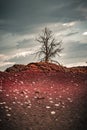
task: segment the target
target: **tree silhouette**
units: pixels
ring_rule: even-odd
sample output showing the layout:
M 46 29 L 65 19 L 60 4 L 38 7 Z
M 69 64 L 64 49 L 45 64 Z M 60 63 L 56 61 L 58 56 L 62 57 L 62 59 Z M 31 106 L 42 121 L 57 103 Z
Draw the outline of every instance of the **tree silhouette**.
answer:
M 56 56 L 56 55 L 61 56 L 58 54 L 62 51 L 63 47 L 62 49 L 61 46 L 62 41 L 58 42 L 57 43 L 53 35 L 52 31 L 45 27 L 44 31 L 43 29 L 41 36 L 40 34 L 39 37 L 35 40 L 38 42 L 42 44 L 40 49 L 41 50 L 36 53 L 39 57 L 43 57 L 41 59 L 41 61 L 47 62 L 51 62 L 49 61 L 53 62 L 51 61 L 56 62 L 59 64 L 59 62 L 58 61 L 53 61 L 52 58 Z

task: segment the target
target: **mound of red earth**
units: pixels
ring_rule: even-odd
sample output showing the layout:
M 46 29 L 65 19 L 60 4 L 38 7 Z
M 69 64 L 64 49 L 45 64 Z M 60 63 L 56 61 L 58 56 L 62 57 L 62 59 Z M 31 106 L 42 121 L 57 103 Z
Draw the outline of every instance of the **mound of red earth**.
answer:
M 57 72 L 59 71 L 66 72 L 81 73 L 87 73 L 87 66 L 81 66 L 68 68 L 64 67 L 63 66 L 51 63 L 42 62 L 39 62 L 35 63 L 31 63 L 27 65 L 17 64 L 13 65 L 13 66 L 6 69 L 5 72 L 12 72 L 10 73 L 14 72 L 13 73 L 17 72 L 26 71 L 26 70 L 31 71 L 44 72 L 48 72 L 46 71 L 50 72 L 54 72 L 52 71 Z
M 58 72 L 56 71 L 64 71 L 64 67 L 56 65 L 57 64 L 43 62 L 38 62 L 40 63 L 36 62 L 38 63 L 31 63 L 27 65 L 23 65 L 19 64 L 14 65 L 11 67 L 6 69 L 5 72 L 12 72 L 10 73 L 14 72 L 27 71 L 25 70 L 32 71 L 43 72 L 47 72 L 48 71 L 49 72 L 54 71 Z
M 87 118 L 87 67 L 66 68 L 52 63 L 47 63 L 41 62 L 39 63 L 31 63 L 27 65 L 15 65 L 5 70 L 5 72 L 0 72 L 0 130 L 86 130 L 87 126 L 87 122 L 86 124 Z

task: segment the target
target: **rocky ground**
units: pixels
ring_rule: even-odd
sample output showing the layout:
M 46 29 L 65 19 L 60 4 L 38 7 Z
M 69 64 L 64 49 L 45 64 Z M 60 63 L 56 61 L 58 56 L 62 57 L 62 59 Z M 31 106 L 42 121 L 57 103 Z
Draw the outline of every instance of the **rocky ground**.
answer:
M 9 68 L 4 72 L 0 72 L 0 130 L 86 130 L 87 128 L 87 76 L 87 68 L 83 67 L 79 69 L 75 68 L 71 69 L 67 69 L 66 67 L 62 67 L 54 64 L 40 63 L 31 63 L 26 66 L 22 65 L 13 65 L 15 66 Z

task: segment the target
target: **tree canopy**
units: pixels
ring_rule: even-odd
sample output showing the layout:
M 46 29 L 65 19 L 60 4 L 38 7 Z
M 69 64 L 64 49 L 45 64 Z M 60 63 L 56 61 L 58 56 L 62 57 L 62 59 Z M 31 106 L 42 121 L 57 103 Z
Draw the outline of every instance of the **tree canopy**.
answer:
M 40 58 L 41 56 L 41 61 L 48 62 L 52 62 L 54 57 L 57 55 L 60 56 L 59 54 L 62 50 L 64 48 L 61 47 L 62 41 L 57 42 L 51 30 L 45 27 L 43 31 L 42 30 L 42 34 L 38 36 L 39 37 L 35 40 L 40 43 L 41 43 L 41 47 L 39 51 L 36 53 L 39 57 Z M 59 63 L 58 61 L 54 61 L 54 62 L 58 62 Z

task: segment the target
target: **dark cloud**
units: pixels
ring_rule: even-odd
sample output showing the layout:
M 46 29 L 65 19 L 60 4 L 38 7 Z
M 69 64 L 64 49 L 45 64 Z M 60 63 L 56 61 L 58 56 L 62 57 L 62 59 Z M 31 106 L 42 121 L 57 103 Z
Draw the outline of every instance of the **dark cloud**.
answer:
M 0 24 L 0 30 L 3 30 L 8 32 L 17 33 L 26 33 L 34 28 L 35 27 L 40 25 L 38 24 L 50 23 L 57 21 L 55 22 L 65 22 L 81 20 L 85 20 L 85 16 L 83 15 L 82 14 L 81 9 L 79 12 L 78 8 L 80 7 L 82 8 L 87 7 L 87 3 L 86 0 L 51 0 L 32 0 L 11 0 L 5 1 L 7 0 L 1 0 L 0 3 L 0 20 L 4 21 Z
M 81 21 L 86 20 L 85 16 L 83 14 L 83 10 L 85 6 L 87 9 L 87 1 L 83 0 L 85 1 L 79 0 L 74 0 L 72 1 L 68 3 L 68 2 L 67 0 L 67 4 L 66 4 L 62 7 L 61 8 L 57 8 L 54 12 L 52 12 L 53 17 L 54 15 L 54 19 L 56 17 L 60 22 L 62 19 L 62 23 L 64 20 L 65 22 L 70 21 L 76 21 L 80 20 Z M 80 7 L 80 11 L 79 9 Z

